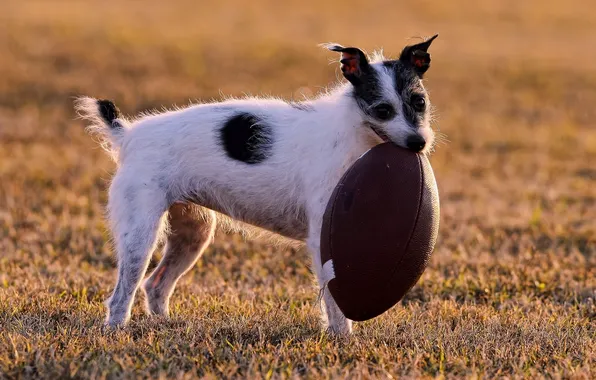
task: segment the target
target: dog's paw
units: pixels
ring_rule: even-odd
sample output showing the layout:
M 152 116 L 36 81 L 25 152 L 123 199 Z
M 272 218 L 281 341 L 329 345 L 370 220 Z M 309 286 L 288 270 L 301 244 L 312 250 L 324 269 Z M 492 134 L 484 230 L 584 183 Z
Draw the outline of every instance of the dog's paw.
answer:
M 123 329 L 125 325 L 124 324 L 118 325 L 113 325 L 108 322 L 109 321 L 104 321 L 102 325 L 101 326 L 101 333 L 104 334 L 110 334 L 115 333 L 122 330 Z
M 128 315 L 124 314 L 118 315 L 110 314 L 108 315 L 107 315 L 103 325 L 104 329 L 118 330 L 123 328 L 127 325 L 130 318 Z
M 325 329 L 328 334 L 333 336 L 340 337 L 349 337 L 352 333 L 352 321 L 344 319 L 336 323 L 330 323 L 326 325 Z

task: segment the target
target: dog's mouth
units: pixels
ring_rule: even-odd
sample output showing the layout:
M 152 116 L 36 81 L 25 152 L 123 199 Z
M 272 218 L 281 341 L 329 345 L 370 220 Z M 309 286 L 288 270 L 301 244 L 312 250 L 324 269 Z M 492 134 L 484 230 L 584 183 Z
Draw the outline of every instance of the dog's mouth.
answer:
M 368 125 L 375 134 L 385 142 L 389 142 L 391 141 L 387 134 L 385 133 L 372 123 L 367 123 Z

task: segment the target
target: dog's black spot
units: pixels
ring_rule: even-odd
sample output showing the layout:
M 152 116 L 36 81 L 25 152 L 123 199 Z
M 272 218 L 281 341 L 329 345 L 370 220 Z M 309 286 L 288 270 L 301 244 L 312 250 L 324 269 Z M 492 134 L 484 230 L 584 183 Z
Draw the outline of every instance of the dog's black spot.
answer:
M 249 164 L 256 164 L 264 161 L 271 154 L 271 128 L 255 115 L 248 113 L 240 113 L 228 120 L 221 129 L 221 141 L 229 157 Z
M 314 111 L 314 107 L 312 105 L 305 102 L 288 102 L 289 105 L 294 108 L 298 110 L 306 112 L 310 112 Z
M 105 122 L 109 125 L 113 127 L 121 127 L 120 123 L 113 123 L 114 120 L 120 117 L 120 112 L 119 110 L 112 101 L 104 99 L 98 99 L 97 104 L 99 109 L 100 115 Z

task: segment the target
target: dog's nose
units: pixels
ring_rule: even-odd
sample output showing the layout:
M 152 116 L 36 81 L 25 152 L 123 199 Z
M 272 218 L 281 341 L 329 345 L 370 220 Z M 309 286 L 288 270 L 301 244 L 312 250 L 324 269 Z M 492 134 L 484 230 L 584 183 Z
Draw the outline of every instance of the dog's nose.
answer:
M 424 149 L 426 142 L 424 138 L 418 135 L 411 135 L 413 136 L 409 136 L 406 140 L 406 144 L 407 148 L 413 151 L 418 152 L 419 152 Z

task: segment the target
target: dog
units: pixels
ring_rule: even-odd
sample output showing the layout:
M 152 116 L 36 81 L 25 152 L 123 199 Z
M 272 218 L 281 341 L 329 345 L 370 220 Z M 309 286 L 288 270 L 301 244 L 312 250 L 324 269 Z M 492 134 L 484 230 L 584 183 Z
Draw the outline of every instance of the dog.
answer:
M 340 67 L 346 81 L 315 98 L 298 102 L 256 98 L 232 99 L 217 103 L 198 104 L 161 113 L 143 115 L 133 120 L 125 119 L 113 102 L 85 97 L 78 98 L 75 106 L 79 116 L 89 122 L 88 131 L 99 134 L 104 147 L 119 166 L 109 188 L 108 218 L 117 253 L 118 273 L 116 285 L 108 301 L 107 326 L 122 326 L 128 322 L 134 297 L 140 286 L 146 294 L 147 309 L 150 314 L 169 315 L 168 304 L 177 282 L 194 264 L 213 239 L 217 222 L 224 218 L 230 218 L 305 244 L 312 256 L 312 266 L 322 290 L 325 286 L 319 249 L 323 215 L 330 196 L 343 174 L 362 154 L 377 144 L 389 142 L 416 152 L 426 153 L 432 150 L 435 135 L 431 127 L 431 106 L 422 79 L 430 65 L 429 47 L 436 36 L 422 42 L 404 47 L 398 59 L 389 60 L 378 54 L 371 60 L 360 48 L 329 44 L 323 46 L 341 54 Z M 323 292 L 325 327 L 333 334 L 349 334 L 353 323 L 344 316 L 328 292 Z M 162 235 L 165 240 L 164 256 L 154 271 L 142 284 L 153 250 Z

